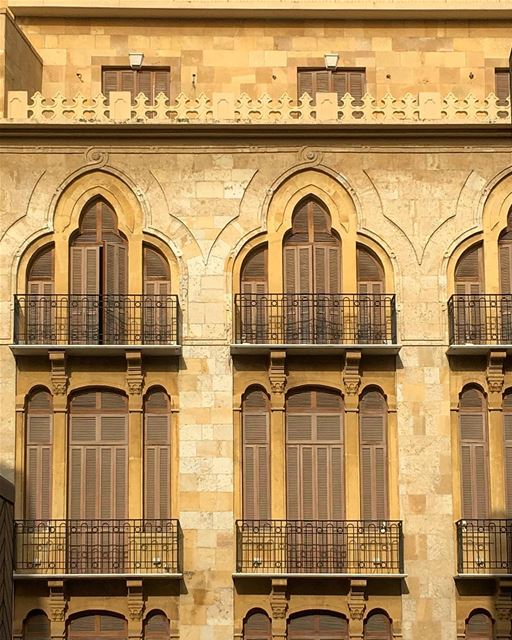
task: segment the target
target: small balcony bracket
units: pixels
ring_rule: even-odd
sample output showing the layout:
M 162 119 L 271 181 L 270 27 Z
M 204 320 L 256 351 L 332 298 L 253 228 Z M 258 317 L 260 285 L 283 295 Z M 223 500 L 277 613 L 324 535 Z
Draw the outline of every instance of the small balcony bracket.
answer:
M 366 601 L 367 579 L 351 579 L 350 584 L 350 589 L 348 597 L 348 606 L 350 613 L 350 617 L 357 628 L 358 624 L 362 627 L 358 630 L 362 633 L 363 629 L 362 624 L 366 608 Z
M 503 389 L 504 379 L 504 365 L 507 354 L 506 350 L 497 350 L 489 352 L 487 366 L 486 377 L 488 385 L 488 389 L 491 394 L 499 394 L 499 405 L 501 408 L 501 394 Z

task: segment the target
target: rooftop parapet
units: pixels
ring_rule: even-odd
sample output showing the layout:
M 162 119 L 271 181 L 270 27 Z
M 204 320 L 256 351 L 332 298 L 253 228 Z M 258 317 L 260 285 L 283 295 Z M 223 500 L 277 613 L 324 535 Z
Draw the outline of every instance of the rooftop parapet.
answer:
M 151 105 L 144 94 L 139 94 L 132 103 L 130 92 L 111 92 L 108 97 L 102 94 L 92 97 L 79 94 L 73 97 L 66 97 L 59 93 L 52 97 L 45 97 L 37 92 L 30 100 L 26 91 L 8 92 L 7 122 L 18 123 L 87 124 L 135 124 L 139 123 L 192 125 L 197 124 L 342 124 L 347 125 L 376 124 L 509 124 L 511 116 L 509 100 L 504 101 L 492 93 L 483 99 L 471 94 L 460 98 L 451 93 L 445 96 L 432 92 L 414 95 L 410 93 L 398 98 L 388 94 L 379 99 L 367 94 L 360 101 L 347 94 L 340 98 L 334 93 L 317 93 L 314 98 L 305 94 L 297 101 L 286 93 L 277 99 L 265 94 L 255 99 L 244 93 L 238 96 L 231 93 L 214 93 L 212 97 L 202 94 L 197 97 L 190 97 L 180 93 L 172 103 L 163 93 L 158 95 Z

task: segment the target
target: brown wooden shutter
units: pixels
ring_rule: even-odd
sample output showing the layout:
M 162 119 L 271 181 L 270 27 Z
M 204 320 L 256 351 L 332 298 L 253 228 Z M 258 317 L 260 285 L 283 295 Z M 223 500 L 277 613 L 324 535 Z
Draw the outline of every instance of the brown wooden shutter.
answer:
M 512 293 L 512 240 L 499 239 L 499 256 L 500 278 L 500 290 L 502 294 L 508 294 Z
M 270 518 L 270 419 L 268 398 L 263 390 L 255 389 L 250 391 L 246 394 L 243 404 L 243 431 L 242 435 L 243 447 L 242 481 L 243 489 L 243 517 L 247 520 L 257 520 Z
M 505 467 L 504 471 L 507 511 L 506 518 L 512 518 L 512 393 L 510 390 L 504 395 L 503 406 L 503 418 L 504 440 L 504 463 Z
M 382 520 L 388 518 L 387 495 L 388 478 L 387 467 L 387 407 L 385 399 L 381 392 L 373 390 L 365 392 L 361 399 L 359 411 L 360 439 L 361 506 L 361 518 L 365 520 Z
M 465 251 L 459 259 L 455 271 L 455 292 L 458 294 L 477 294 L 482 292 L 483 288 L 483 251 L 481 245 L 477 245 Z
M 170 92 L 170 68 L 133 70 L 128 68 L 122 69 L 110 69 L 104 68 L 102 74 L 102 91 L 106 96 L 111 91 L 130 91 L 132 100 L 140 93 L 144 93 L 148 100 L 149 104 L 153 104 L 157 95 L 161 93 L 168 97 Z
M 49 619 L 45 613 L 41 611 L 34 611 L 29 614 L 26 619 L 23 626 L 23 640 L 51 640 L 51 631 Z
M 487 518 L 489 510 L 488 481 L 488 457 L 487 408 L 483 394 L 475 388 L 466 388 L 460 396 L 459 411 L 461 457 L 462 517 L 467 519 L 478 518 Z
M 255 612 L 248 615 L 244 623 L 243 634 L 243 640 L 272 640 L 271 626 L 271 622 L 267 614 L 263 612 Z
M 241 293 L 251 294 L 266 293 L 267 289 L 268 275 L 267 270 L 268 254 L 267 245 L 258 247 L 251 252 L 244 261 L 241 273 Z
M 486 613 L 480 612 L 482 613 L 473 613 L 467 621 L 465 629 L 465 636 L 466 640 L 493 640 L 493 625 L 491 617 Z
M 100 250 L 99 246 L 73 246 L 71 249 L 71 293 L 77 295 L 97 295 L 100 291 L 100 284 L 99 280 L 100 270 Z
M 499 105 L 504 106 L 509 97 L 510 93 L 510 74 L 509 69 L 495 69 L 495 93 L 499 101 Z
M 29 400 L 27 410 L 27 421 L 25 491 L 25 513 L 27 519 L 42 520 L 47 520 L 51 518 L 52 484 L 52 457 L 53 435 L 53 416 L 52 399 L 48 391 L 38 391 L 33 394 Z
M 53 293 L 54 277 L 54 248 L 53 245 L 44 248 L 37 253 L 30 266 L 28 272 L 27 292 L 31 294 L 46 295 Z
M 351 94 L 355 100 L 355 104 L 361 104 L 361 100 L 366 90 L 366 85 L 365 70 L 347 70 L 339 69 L 334 71 L 322 69 L 320 70 L 298 70 L 297 75 L 298 98 L 307 92 L 313 99 L 316 93 L 321 93 L 332 92 L 337 93 L 339 100 L 347 93 Z
M 144 624 L 144 632 L 143 636 L 144 640 L 169 640 L 170 629 L 169 620 L 163 613 L 155 612 L 151 612 L 146 618 Z
M 67 640 L 102 640 L 108 638 L 117 638 L 127 640 L 127 621 L 117 616 L 108 614 L 92 614 L 87 614 L 71 619 L 68 625 L 68 629 Z
M 346 618 L 329 612 L 323 612 L 321 613 L 306 613 L 295 616 L 289 619 L 287 630 L 287 636 L 288 640 L 348 640 L 349 636 L 348 631 L 348 622 Z
M 343 423 L 341 398 L 337 393 L 321 390 L 302 390 L 293 393 L 287 398 L 286 417 L 287 508 L 287 519 L 342 519 L 344 511 Z
M 371 613 L 366 620 L 364 624 L 364 640 L 392 640 L 391 620 L 383 613 Z
M 153 390 L 147 396 L 145 400 L 144 416 L 145 420 L 144 443 L 144 516 L 148 519 L 170 519 L 170 480 L 171 444 L 169 399 L 165 392 L 158 390 Z

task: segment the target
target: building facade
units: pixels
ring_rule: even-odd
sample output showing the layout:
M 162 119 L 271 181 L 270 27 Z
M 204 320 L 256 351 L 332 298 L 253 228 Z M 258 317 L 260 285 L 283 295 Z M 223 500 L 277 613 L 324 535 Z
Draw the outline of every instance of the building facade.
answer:
M 512 7 L 502 2 L 387 0 L 380 2 L 271 0 L 263 4 L 243 0 L 171 2 L 0 0 L 0 344 L 0 473 L 15 484 L 13 639 L 268 640 L 510 639 L 512 635 L 512 173 L 509 53 Z

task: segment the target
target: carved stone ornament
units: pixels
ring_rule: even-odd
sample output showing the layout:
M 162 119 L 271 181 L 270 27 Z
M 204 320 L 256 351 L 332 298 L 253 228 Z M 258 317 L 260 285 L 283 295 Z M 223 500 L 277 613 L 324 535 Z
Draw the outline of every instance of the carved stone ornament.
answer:
M 348 606 L 351 619 L 356 620 L 362 620 L 366 609 L 366 601 L 365 594 L 367 585 L 366 580 L 352 580 L 348 597 Z
M 504 581 L 500 586 L 495 598 L 495 605 L 496 617 L 499 622 L 505 622 L 509 628 L 509 626 L 512 615 L 512 593 L 511 589 L 512 585 L 508 581 Z
M 361 358 L 361 351 L 347 351 L 345 358 L 345 365 L 343 371 L 343 381 L 346 393 L 350 395 L 355 395 L 358 393 L 361 382 L 360 368 Z
M 285 370 L 286 358 L 286 352 L 282 351 L 271 351 L 270 355 L 269 374 L 269 379 L 272 393 L 277 394 L 284 394 L 287 379 Z
M 50 351 L 49 356 L 51 368 L 51 379 L 52 391 L 54 395 L 66 395 L 69 380 L 66 369 L 66 355 L 64 351 Z
M 88 165 L 94 165 L 98 167 L 102 167 L 106 165 L 109 159 L 109 155 L 107 151 L 97 148 L 93 147 L 89 147 L 85 152 L 85 160 Z
M 128 612 L 131 620 L 142 620 L 144 612 L 145 606 L 143 595 L 142 581 L 129 581 L 127 585 L 128 590 L 127 595 Z
M 322 152 L 316 149 L 309 147 L 302 147 L 299 152 L 299 157 L 302 162 L 307 163 L 313 166 L 320 164 L 322 162 L 323 156 Z
M 67 599 L 65 594 L 63 582 L 59 581 L 49 582 L 49 615 L 52 622 L 64 622 L 67 608 Z
M 127 371 L 127 386 L 130 395 L 140 395 L 143 387 L 144 375 L 142 369 L 142 356 L 141 352 L 135 351 L 136 352 L 126 351 Z
M 270 603 L 274 619 L 285 619 L 288 609 L 287 582 L 286 580 L 278 580 L 276 579 L 272 581 L 272 589 L 270 597 Z
M 502 393 L 504 382 L 504 364 L 506 357 L 506 351 L 493 351 L 488 355 L 487 372 L 487 382 L 489 391 L 493 393 Z

